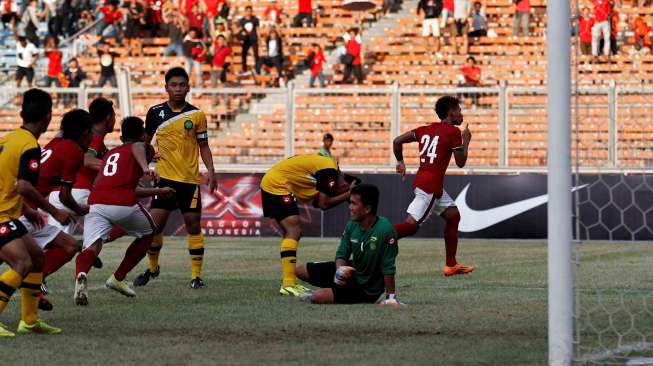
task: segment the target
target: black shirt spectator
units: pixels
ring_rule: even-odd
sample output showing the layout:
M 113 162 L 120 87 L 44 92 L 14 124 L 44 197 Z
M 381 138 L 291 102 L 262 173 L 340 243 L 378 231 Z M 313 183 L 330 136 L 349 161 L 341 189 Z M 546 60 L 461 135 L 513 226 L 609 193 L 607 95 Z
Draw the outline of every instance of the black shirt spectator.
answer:
M 98 85 L 99 87 L 103 87 L 108 81 L 112 87 L 117 87 L 117 82 L 114 65 L 115 61 L 115 57 L 120 55 L 111 51 L 108 44 L 104 44 L 101 50 L 98 51 L 99 60 L 101 69 L 100 73 L 100 77 Z
M 242 48 L 241 59 L 243 72 L 247 71 L 247 57 L 250 47 L 252 50 L 255 61 L 255 65 L 259 63 L 258 44 L 258 35 L 257 30 L 260 24 L 260 23 L 257 17 L 253 16 L 251 6 L 247 6 L 245 12 L 245 16 L 239 20 L 240 31 L 239 36 L 242 42 Z

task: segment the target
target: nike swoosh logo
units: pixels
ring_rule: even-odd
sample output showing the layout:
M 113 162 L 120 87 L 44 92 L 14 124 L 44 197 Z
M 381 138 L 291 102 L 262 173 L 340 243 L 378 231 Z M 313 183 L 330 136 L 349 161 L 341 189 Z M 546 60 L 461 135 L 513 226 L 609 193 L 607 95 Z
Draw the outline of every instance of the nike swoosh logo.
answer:
M 455 203 L 460 213 L 461 218 L 458 230 L 461 232 L 472 232 L 479 231 L 516 216 L 541 205 L 548 201 L 548 194 L 541 195 L 520 201 L 489 209 L 483 210 L 474 210 L 467 205 L 466 198 L 469 187 L 472 183 L 468 183 L 455 200 Z M 572 192 L 587 187 L 587 184 L 572 188 Z

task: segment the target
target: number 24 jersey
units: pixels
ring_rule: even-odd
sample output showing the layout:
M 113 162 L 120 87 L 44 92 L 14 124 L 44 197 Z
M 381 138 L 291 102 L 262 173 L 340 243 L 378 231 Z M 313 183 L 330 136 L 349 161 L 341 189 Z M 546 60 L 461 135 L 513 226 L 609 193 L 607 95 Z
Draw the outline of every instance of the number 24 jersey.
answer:
M 427 193 L 431 193 L 436 197 L 442 197 L 444 175 L 449 165 L 454 148 L 461 146 L 462 142 L 461 132 L 458 127 L 445 123 L 435 123 L 419 127 L 414 130 L 415 136 L 419 144 L 419 155 L 420 165 L 413 184 L 413 188 L 419 188 Z
M 123 206 L 133 206 L 139 201 L 135 191 L 143 174 L 143 171 L 133 155 L 133 143 L 129 143 L 117 147 L 109 151 L 105 156 L 97 178 L 88 200 L 89 205 L 94 204 L 99 204 Z

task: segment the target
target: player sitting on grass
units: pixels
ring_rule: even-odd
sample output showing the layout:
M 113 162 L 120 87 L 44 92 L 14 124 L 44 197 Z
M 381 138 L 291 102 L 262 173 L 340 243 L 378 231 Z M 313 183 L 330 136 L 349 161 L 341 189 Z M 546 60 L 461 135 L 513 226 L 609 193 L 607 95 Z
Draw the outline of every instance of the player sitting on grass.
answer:
M 314 303 L 325 304 L 340 303 L 344 304 L 363 303 L 376 303 L 385 290 L 386 297 L 383 303 L 390 305 L 399 305 L 395 292 L 395 263 L 398 252 L 397 236 L 389 220 L 377 214 L 379 191 L 375 185 L 362 184 L 352 188 L 349 203 L 351 219 L 347 224 L 336 254 L 335 262 L 311 262 L 297 266 L 296 274 L 299 279 L 321 288 L 311 293 L 305 293 L 301 297 Z
M 435 111 L 441 121 L 416 128 L 401 135 L 394 139 L 393 149 L 397 162 L 396 170 L 404 180 L 406 169 L 403 159 L 403 144 L 415 142 L 419 142 L 419 153 L 420 165 L 413 183 L 415 197 L 407 209 L 408 214 L 404 223 L 393 225 L 399 238 L 415 234 L 422 223 L 434 212 L 445 220 L 444 237 L 445 243 L 446 263 L 442 273 L 446 276 L 450 276 L 472 272 L 475 267 L 459 264 L 456 260 L 456 256 L 458 241 L 458 226 L 460 219 L 460 215 L 455 203 L 443 188 L 444 177 L 453 153 L 457 166 L 461 168 L 466 164 L 471 134 L 467 126 L 462 133 L 458 127 L 463 121 L 459 100 L 450 96 L 443 96 L 436 102 Z
M 122 121 L 121 136 L 122 145 L 110 150 L 105 156 L 95 184 L 88 200 L 91 209 L 85 219 L 83 251 L 76 257 L 76 278 L 74 298 L 76 305 L 88 305 L 87 275 L 102 248 L 103 241 L 107 239 L 114 225 L 121 227 L 126 234 L 137 237 L 128 248 L 122 261 L 118 268 L 106 282 L 105 286 L 131 298 L 136 295 L 125 280 L 126 274 L 144 258 L 151 243 L 156 228 L 152 217 L 138 202 L 138 197 L 156 196 L 165 197 L 172 196 L 175 192 L 171 187 L 155 188 L 137 187 L 142 176 L 147 176 L 153 181 L 157 181 L 157 173 L 148 167 L 148 158 L 153 158 L 153 151 L 146 151 L 144 122 L 136 117 L 127 117 Z

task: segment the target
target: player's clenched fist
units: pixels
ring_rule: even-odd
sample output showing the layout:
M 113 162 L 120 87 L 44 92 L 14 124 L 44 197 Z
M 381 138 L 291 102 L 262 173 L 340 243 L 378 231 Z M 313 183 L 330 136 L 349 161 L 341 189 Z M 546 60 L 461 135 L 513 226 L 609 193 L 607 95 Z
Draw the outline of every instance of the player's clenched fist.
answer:
M 348 281 L 349 279 L 353 274 L 355 270 L 353 267 L 349 266 L 342 266 L 338 267 L 334 276 L 334 283 L 340 286 L 344 286 Z
M 472 135 L 470 130 L 469 129 L 469 125 L 467 124 L 465 128 L 462 132 L 462 139 L 464 143 L 468 143 L 471 141 Z
M 163 188 L 158 188 L 157 191 L 156 195 L 159 197 L 164 199 L 172 197 L 176 192 L 173 188 L 169 187 L 161 187 Z
M 406 173 L 406 169 L 405 164 L 403 161 L 398 161 L 397 165 L 396 166 L 396 172 L 401 175 L 402 181 L 404 178 Z

